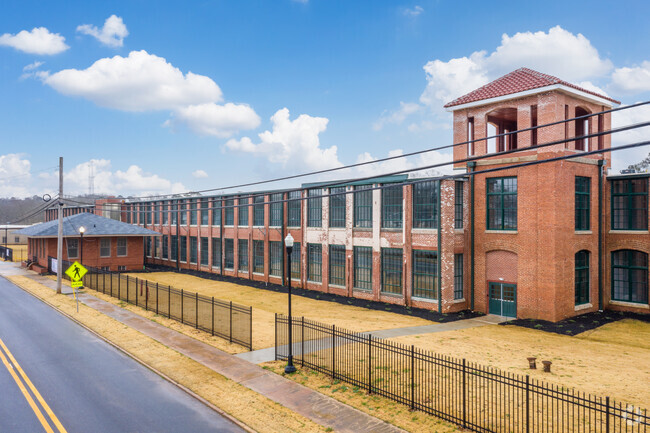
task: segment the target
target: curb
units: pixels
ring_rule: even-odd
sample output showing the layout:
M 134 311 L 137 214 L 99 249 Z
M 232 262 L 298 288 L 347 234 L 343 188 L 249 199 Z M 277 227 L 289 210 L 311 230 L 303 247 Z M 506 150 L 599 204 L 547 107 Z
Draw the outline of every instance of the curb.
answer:
M 15 282 L 8 280 L 5 276 L 0 276 L 20 288 L 25 292 L 52 308 L 108 344 L 127 356 L 185 392 L 187 394 L 203 404 L 241 428 L 250 433 L 259 433 L 254 430 L 233 416 L 229 414 L 192 391 L 188 388 L 177 382 L 155 368 L 149 365 L 139 358 L 101 335 L 78 320 L 45 300 L 39 297 Z M 93 308 L 83 304 L 88 308 Z

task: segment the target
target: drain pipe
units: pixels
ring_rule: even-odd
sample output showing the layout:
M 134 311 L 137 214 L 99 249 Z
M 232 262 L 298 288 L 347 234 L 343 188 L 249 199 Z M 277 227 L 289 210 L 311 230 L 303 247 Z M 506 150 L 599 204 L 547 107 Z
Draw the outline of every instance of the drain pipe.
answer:
M 470 218 L 471 226 L 470 237 L 471 235 L 470 244 L 471 270 L 470 288 L 471 292 L 470 299 L 470 309 L 474 311 L 474 301 L 475 295 L 474 291 L 475 273 L 475 223 L 474 225 L 475 217 L 475 199 L 474 195 L 475 181 L 475 176 L 473 173 L 470 177 Z M 467 163 L 469 169 L 472 174 L 475 170 L 476 164 L 475 160 Z
M 441 249 L 442 243 L 442 231 L 441 198 L 441 180 L 438 180 L 437 190 L 438 206 L 438 230 L 437 237 L 438 243 L 437 248 L 438 282 L 438 313 L 442 313 L 442 286 L 441 288 L 442 280 L 442 276 L 441 278 L 442 270 L 442 253 Z
M 598 307 L 599 311 L 603 311 L 603 289 L 602 262 L 603 248 L 602 244 L 603 230 L 603 220 L 602 216 L 603 210 L 603 159 L 598 160 Z
M 224 262 L 224 251 L 223 230 L 225 214 L 225 210 L 223 206 L 224 202 L 225 201 L 221 200 L 221 206 L 220 210 L 219 210 L 221 214 L 220 229 L 220 275 L 223 276 Z

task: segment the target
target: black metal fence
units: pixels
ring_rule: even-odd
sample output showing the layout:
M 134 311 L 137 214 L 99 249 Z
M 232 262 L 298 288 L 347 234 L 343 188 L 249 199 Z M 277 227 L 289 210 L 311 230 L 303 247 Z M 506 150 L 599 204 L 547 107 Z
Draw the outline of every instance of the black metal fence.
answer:
M 292 326 L 294 363 L 316 370 L 342 381 L 409 406 L 413 410 L 420 410 L 472 430 L 480 432 L 571 433 L 593 432 L 602 433 L 627 432 L 649 432 L 650 418 L 646 409 L 623 404 L 607 397 L 600 397 L 507 372 L 404 345 L 301 318 L 293 318 Z M 276 360 L 288 358 L 288 316 L 276 315 L 275 321 L 276 341 Z
M 201 295 L 195 292 L 191 292 L 169 286 L 151 282 L 147 280 L 85 266 L 89 270 L 83 279 L 84 286 L 154 312 L 160 315 L 194 327 L 245 347 L 252 351 L 252 307 Z M 70 266 L 71 262 L 63 261 L 63 271 Z

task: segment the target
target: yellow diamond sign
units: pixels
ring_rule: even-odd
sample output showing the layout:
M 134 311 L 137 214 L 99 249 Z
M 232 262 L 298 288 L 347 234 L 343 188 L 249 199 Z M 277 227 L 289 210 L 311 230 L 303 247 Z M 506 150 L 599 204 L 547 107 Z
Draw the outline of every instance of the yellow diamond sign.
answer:
M 74 283 L 80 283 L 84 275 L 88 272 L 86 268 L 76 261 L 64 272 L 70 277 L 72 282 L 73 282 L 73 287 L 77 287 Z M 81 286 L 81 284 L 78 285 Z

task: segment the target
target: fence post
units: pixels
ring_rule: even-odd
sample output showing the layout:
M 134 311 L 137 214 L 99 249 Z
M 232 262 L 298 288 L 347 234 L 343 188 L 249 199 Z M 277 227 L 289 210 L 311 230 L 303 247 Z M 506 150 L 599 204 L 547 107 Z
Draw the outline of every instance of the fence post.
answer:
M 278 358 L 278 322 L 277 313 L 275 313 L 275 321 L 274 319 L 275 330 L 274 335 L 275 333 L 275 342 L 274 346 L 275 352 L 275 359 L 277 362 Z
M 184 324 L 184 292 L 182 288 L 181 291 L 181 323 Z
M 135 293 L 135 304 L 137 307 L 138 303 L 138 294 L 139 282 L 137 277 L 136 276 L 135 286 L 136 284 Z
M 148 280 L 145 280 L 145 310 L 149 311 L 148 310 L 148 303 L 149 295 L 148 284 Z
M 113 296 L 113 274 L 110 274 L 110 294 L 112 298 Z
M 232 343 L 232 322 L 233 314 L 232 301 L 230 301 L 229 320 L 229 342 Z
M 159 311 L 159 284 L 157 281 L 156 286 L 156 315 L 158 315 Z
M 250 306 L 249 307 L 249 351 L 252 351 L 252 308 L 254 307 Z
M 369 394 L 372 394 L 372 361 L 371 363 L 372 356 L 371 358 L 372 352 L 372 335 L 369 334 L 368 337 L 368 390 Z
M 605 411 L 606 421 L 606 433 L 609 433 L 610 431 L 610 399 L 608 395 L 606 398 L 606 407 Z
M 411 345 L 411 411 L 415 410 L 415 356 L 415 350 L 414 345 Z
M 464 357 L 462 360 L 462 427 L 466 429 L 466 404 L 467 400 L 466 391 L 466 360 Z
M 336 379 L 335 358 L 335 325 L 332 325 L 332 377 L 334 381 Z
M 304 316 L 302 316 L 301 319 L 301 367 L 304 367 Z
M 128 275 L 126 280 L 127 282 L 127 288 L 126 286 L 127 294 L 127 304 L 129 301 L 129 278 Z
M 168 285 L 168 310 L 167 308 L 168 314 L 168 318 L 172 319 L 171 318 L 171 286 Z
M 212 297 L 212 336 L 214 336 L 214 319 L 215 315 L 214 310 L 214 297 Z
M 526 410 L 526 433 L 530 433 L 530 405 L 529 401 L 530 401 L 529 397 L 530 387 L 530 380 L 529 375 L 526 375 L 526 388 L 525 393 L 526 397 L 526 402 L 525 406 Z
M 121 274 L 118 273 L 118 300 L 121 300 Z
M 105 295 L 105 275 L 107 274 L 103 273 L 102 274 L 102 278 L 103 292 Z
M 195 314 L 196 318 L 195 329 L 198 329 L 198 292 L 195 292 L 196 298 Z

